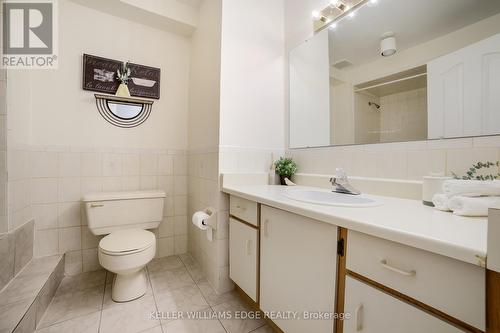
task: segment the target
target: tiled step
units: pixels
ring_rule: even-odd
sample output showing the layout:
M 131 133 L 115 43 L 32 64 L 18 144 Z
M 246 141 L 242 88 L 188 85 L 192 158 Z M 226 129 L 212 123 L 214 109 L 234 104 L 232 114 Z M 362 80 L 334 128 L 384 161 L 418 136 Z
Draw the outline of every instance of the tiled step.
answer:
M 37 324 L 43 315 L 63 277 L 64 273 L 64 255 L 47 257 L 34 259 L 12 280 L 0 294 L 0 333 L 23 332 L 34 332 Z

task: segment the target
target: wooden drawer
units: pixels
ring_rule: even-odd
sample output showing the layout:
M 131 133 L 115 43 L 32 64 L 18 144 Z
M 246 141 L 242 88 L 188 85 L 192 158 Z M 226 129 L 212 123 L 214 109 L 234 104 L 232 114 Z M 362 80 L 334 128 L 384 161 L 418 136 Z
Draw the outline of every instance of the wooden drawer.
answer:
M 239 197 L 231 196 L 230 199 L 230 214 L 244 221 L 253 225 L 258 226 L 258 212 L 257 203 Z
M 234 219 L 230 218 L 229 234 L 230 278 L 250 297 L 257 303 L 257 289 L 258 245 L 258 230 Z
M 485 327 L 485 270 L 480 267 L 418 249 L 349 230 L 347 248 L 347 269 L 388 287 L 439 310 L 452 317 L 484 331 Z
M 439 319 L 370 286 L 366 284 L 348 276 L 346 279 L 346 295 L 345 312 L 351 314 L 351 319 L 344 321 L 344 333 L 353 333 L 357 332 L 370 333 L 447 333 L 463 333 L 463 331 Z

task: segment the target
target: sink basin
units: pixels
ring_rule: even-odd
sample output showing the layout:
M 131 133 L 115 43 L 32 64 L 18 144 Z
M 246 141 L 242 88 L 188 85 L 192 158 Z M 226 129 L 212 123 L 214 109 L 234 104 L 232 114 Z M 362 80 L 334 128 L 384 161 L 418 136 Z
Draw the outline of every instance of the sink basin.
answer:
M 283 195 L 286 197 L 293 200 L 310 203 L 321 205 L 331 206 L 354 207 L 372 207 L 382 205 L 382 202 L 366 195 L 352 195 L 333 192 L 326 190 L 289 190 Z

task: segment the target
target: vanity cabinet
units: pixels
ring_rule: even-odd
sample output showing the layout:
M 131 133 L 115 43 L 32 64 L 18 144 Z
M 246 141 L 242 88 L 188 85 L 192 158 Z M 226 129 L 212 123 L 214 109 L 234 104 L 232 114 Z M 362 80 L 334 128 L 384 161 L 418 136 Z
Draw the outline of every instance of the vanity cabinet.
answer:
M 433 139 L 496 134 L 500 132 L 500 113 L 498 109 L 500 90 L 500 33 L 484 40 L 429 62 L 427 66 L 428 78 L 428 138 Z
M 280 330 L 286 333 L 301 333 L 305 332 L 326 333 L 358 332 L 365 333 L 421 333 L 485 332 L 486 303 L 485 290 L 486 279 L 483 259 L 479 258 L 476 265 L 357 231 L 347 229 L 244 199 L 230 196 L 230 278 L 243 290 Z M 352 315 L 345 320 L 335 321 L 334 313 Z M 321 314 L 321 319 L 311 319 Z M 325 319 L 324 315 L 332 315 Z
M 334 312 L 335 306 L 335 300 L 337 244 L 337 227 L 266 206 L 262 206 L 261 211 L 260 287 L 260 308 L 265 312 L 274 312 L 293 311 L 302 316 L 304 312 L 309 313 L 317 312 L 330 313 Z M 274 319 L 274 323 L 287 333 L 301 333 L 305 332 L 326 333 L 333 333 L 334 320 L 308 320 L 303 318 L 298 320 Z
M 231 217 L 229 228 L 229 235 L 230 273 L 230 277 L 253 301 L 257 302 L 257 276 L 258 254 L 258 230 Z
M 346 277 L 346 291 L 345 312 L 351 314 L 351 319 L 344 321 L 343 333 L 355 333 L 359 332 L 366 333 L 423 333 L 463 333 L 463 331 L 453 326 L 390 295 L 374 288 L 350 276 Z

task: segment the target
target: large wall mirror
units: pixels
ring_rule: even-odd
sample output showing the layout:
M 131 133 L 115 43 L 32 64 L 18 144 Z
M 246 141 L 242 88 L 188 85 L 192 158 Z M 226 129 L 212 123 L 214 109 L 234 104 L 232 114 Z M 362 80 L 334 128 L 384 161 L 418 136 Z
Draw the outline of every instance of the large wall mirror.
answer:
M 368 1 L 354 12 L 336 21 L 290 52 L 290 148 L 394 142 L 500 134 L 500 0 L 379 0 Z

